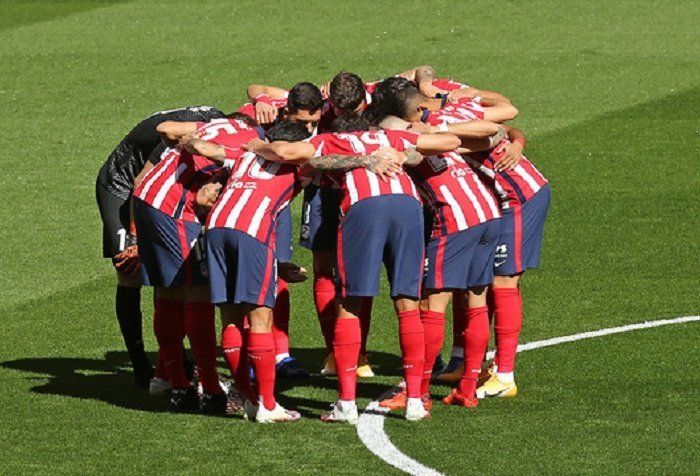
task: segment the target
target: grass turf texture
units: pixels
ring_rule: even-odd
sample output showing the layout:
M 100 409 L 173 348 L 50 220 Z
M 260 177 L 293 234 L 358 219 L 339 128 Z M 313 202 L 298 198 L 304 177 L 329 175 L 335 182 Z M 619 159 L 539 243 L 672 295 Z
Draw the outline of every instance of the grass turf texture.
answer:
M 1 22 L 3 73 L 0 77 L 0 144 L 3 154 L 0 266 L 3 341 L 0 358 L 0 473 L 19 474 L 48 468 L 55 474 L 156 472 L 325 473 L 393 472 L 364 448 L 350 426 L 324 426 L 316 419 L 335 395 L 335 381 L 313 378 L 306 386 L 281 383 L 283 403 L 299 408 L 306 418 L 298 425 L 263 427 L 236 420 L 165 413 L 166 406 L 133 390 L 113 313 L 112 267 L 100 257 L 100 224 L 93 196 L 95 174 L 112 148 L 134 124 L 153 111 L 193 104 L 213 104 L 230 110 L 242 103 L 248 82 L 290 85 L 299 80 L 325 81 L 343 67 L 369 80 L 427 62 L 443 74 L 508 94 L 522 111 L 516 123 L 529 135 L 528 155 L 552 181 L 553 201 L 546 233 L 542 271 L 529 273 L 524 280 L 526 320 L 523 341 L 658 318 L 698 313 L 698 156 L 700 145 L 697 116 L 700 45 L 692 41 L 700 8 L 695 2 L 662 2 L 650 7 L 636 2 L 537 2 L 401 3 L 323 2 L 184 2 L 152 3 L 3 1 Z M 698 325 L 653 329 L 533 351 L 522 355 L 518 375 L 521 393 L 515 401 L 488 401 L 473 412 L 437 406 L 433 421 L 414 425 L 390 417 L 386 430 L 400 449 L 427 465 L 449 473 L 492 472 L 692 473 L 700 462 L 696 441 L 700 437 Z M 387 298 L 376 301 L 369 347 L 381 377 L 361 384 L 362 405 L 396 381 L 397 326 Z M 317 371 L 323 351 L 308 284 L 293 286 L 292 343 L 305 366 Z M 310 269 L 310 254 L 297 247 L 295 258 Z M 144 321 L 150 350 L 155 348 L 148 317 Z M 144 292 L 144 315 L 151 315 L 150 292 Z

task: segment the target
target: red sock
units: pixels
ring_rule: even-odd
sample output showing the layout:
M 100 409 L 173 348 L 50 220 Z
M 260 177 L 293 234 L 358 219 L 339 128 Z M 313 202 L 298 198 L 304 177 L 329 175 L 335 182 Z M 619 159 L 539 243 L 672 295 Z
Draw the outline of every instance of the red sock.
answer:
M 457 347 L 464 348 L 464 332 L 466 328 L 466 317 L 467 313 L 466 304 L 466 299 L 464 295 L 464 291 L 454 291 L 453 294 L 452 306 L 453 312 L 453 347 Z
M 373 299 L 371 298 L 365 298 L 362 303 L 359 316 L 361 328 L 361 342 L 360 355 L 367 355 L 367 341 L 370 329 L 371 322 L 371 318 Z
M 166 370 L 167 378 L 174 388 L 187 388 L 190 384 L 185 373 L 183 362 L 183 341 L 185 333 L 182 315 L 183 302 L 178 300 L 168 300 L 156 297 L 154 308 L 154 330 L 159 346 L 159 352 L 163 357 L 163 364 Z
M 416 309 L 414 310 L 402 311 L 398 313 L 399 323 L 399 334 L 403 368 L 408 398 L 421 398 L 421 386 L 425 362 L 425 344 L 423 326 L 420 317 L 420 311 Z
M 498 372 L 512 372 L 514 367 L 519 335 L 522 328 L 523 317 L 521 296 L 519 288 L 493 288 L 495 308 L 495 324 L 494 326 L 496 345 Z
M 290 297 L 288 283 L 282 279 L 278 279 L 277 283 L 278 287 L 275 306 L 273 313 L 273 332 L 275 344 L 275 355 L 289 354 L 289 341 L 288 330 L 290 314 Z
M 216 363 L 217 354 L 214 306 L 210 303 L 198 302 L 184 304 L 184 322 L 186 331 L 196 363 L 201 384 L 205 393 L 219 394 L 223 391 L 220 386 Z
M 440 312 L 431 311 L 429 310 L 425 311 L 421 310 L 420 315 L 424 330 L 425 350 L 425 358 L 421 388 L 421 395 L 429 394 L 430 386 L 430 381 L 432 374 L 432 370 L 435 360 L 442 348 L 444 338 L 445 326 L 445 314 Z
M 495 318 L 495 305 L 494 298 L 493 287 L 490 287 L 487 292 L 487 303 L 489 320 L 489 324 L 490 328 L 493 326 Z M 492 361 L 492 365 L 498 366 L 498 355 L 494 354 Z M 483 363 L 487 361 L 486 354 L 484 355 Z
M 477 379 L 481 369 L 481 365 L 484 354 L 488 346 L 489 336 L 488 306 L 481 306 L 483 307 L 469 308 L 467 312 L 467 327 L 464 333 L 465 349 L 465 372 L 459 384 L 459 388 L 460 392 L 469 397 L 474 398 L 476 389 Z
M 314 278 L 313 288 L 314 300 L 321 330 L 325 341 L 327 353 L 330 354 L 333 350 L 333 338 L 336 314 L 335 303 L 336 293 L 335 284 L 332 276 L 320 275 L 315 275 Z
M 275 346 L 273 332 L 267 333 L 250 333 L 248 336 L 248 353 L 256 375 L 259 399 L 267 410 L 271 410 L 275 408 L 276 404 L 274 393 L 275 381 Z
M 357 377 L 356 372 L 359 355 L 361 340 L 361 331 L 359 319 L 353 318 L 347 319 L 336 319 L 334 333 L 333 352 L 338 376 L 339 394 L 339 399 L 344 400 L 355 400 L 356 388 Z
M 223 328 L 222 333 L 222 346 L 225 359 L 234 381 L 235 386 L 240 396 L 253 402 L 256 403 L 254 395 L 251 388 L 248 358 L 246 347 L 244 344 L 244 334 L 235 325 L 228 325 Z

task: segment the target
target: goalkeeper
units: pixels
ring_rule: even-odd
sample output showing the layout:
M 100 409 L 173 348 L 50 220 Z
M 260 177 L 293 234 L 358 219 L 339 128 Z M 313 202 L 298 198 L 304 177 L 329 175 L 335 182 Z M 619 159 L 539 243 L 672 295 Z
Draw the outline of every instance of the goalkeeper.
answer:
M 96 198 L 103 224 L 103 257 L 112 259 L 117 272 L 116 309 L 117 320 L 133 367 L 135 383 L 138 388 L 150 388 L 153 394 L 170 389 L 153 387 L 167 387 L 167 382 L 157 378 L 152 380 L 154 372 L 145 352 L 143 340 L 140 294 L 141 283 L 135 229 L 130 224 L 130 210 L 131 194 L 135 186 L 135 181 L 144 168 L 151 168 L 160 161 L 161 154 L 166 148 L 155 128 L 164 121 L 196 121 L 207 122 L 212 119 L 224 117 L 223 111 L 207 106 L 198 106 L 158 112 L 138 123 L 112 152 L 98 173 L 96 185 Z

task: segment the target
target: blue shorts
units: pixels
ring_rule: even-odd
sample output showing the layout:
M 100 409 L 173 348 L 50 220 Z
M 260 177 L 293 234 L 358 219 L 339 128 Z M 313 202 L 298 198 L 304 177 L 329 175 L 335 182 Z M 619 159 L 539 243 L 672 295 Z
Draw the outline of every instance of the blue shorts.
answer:
M 493 282 L 494 251 L 497 244 L 501 225 L 501 219 L 494 219 L 465 230 L 440 237 L 431 239 L 427 247 L 427 267 L 424 285 L 428 289 L 466 289 L 489 285 Z
M 423 222 L 422 208 L 416 199 L 406 195 L 387 195 L 365 199 L 353 204 L 341 221 L 337 243 L 337 274 L 343 296 L 377 296 L 379 291 L 381 269 L 383 262 L 386 267 L 392 297 L 404 296 L 415 298 L 420 297 L 424 255 Z
M 137 229 L 139 258 L 141 262 L 141 274 L 143 284 L 147 286 L 169 287 L 190 286 L 202 286 L 207 284 L 207 270 L 206 255 L 203 249 L 203 241 L 198 239 L 201 234 L 201 224 L 176 219 L 154 208 L 138 199 L 133 199 L 134 216 Z
M 291 206 L 288 206 L 279 213 L 276 222 L 276 239 L 275 243 L 276 259 L 280 262 L 292 262 L 292 223 Z
M 530 199 L 520 206 L 511 208 L 503 211 L 501 232 L 495 254 L 494 269 L 494 274 L 498 276 L 510 276 L 519 274 L 530 268 L 539 268 L 544 226 L 550 201 L 551 191 L 549 186 L 545 186 Z
M 308 185 L 304 191 L 301 228 L 299 244 L 304 247 L 313 251 L 335 251 L 337 236 L 340 219 L 340 211 L 341 191 L 337 189 L 323 188 L 313 185 Z
M 274 308 L 276 293 L 277 269 L 274 250 L 242 231 L 226 228 L 215 228 L 207 231 L 207 255 L 209 263 L 209 278 L 212 304 L 240 304 L 245 303 Z

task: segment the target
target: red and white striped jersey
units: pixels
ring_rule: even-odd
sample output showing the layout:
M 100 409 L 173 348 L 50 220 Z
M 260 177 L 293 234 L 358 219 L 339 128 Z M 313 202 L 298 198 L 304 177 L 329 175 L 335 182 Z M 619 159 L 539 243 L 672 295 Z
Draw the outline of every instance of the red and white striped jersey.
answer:
M 495 153 L 502 145 L 511 143 L 506 139 L 491 151 L 477 152 L 465 155 L 465 160 L 473 167 L 485 184 L 495 190 L 503 209 L 521 205 L 534 196 L 548 181 L 530 161 L 523 155 L 517 166 L 513 170 L 497 172 L 494 171 L 494 164 L 504 155 Z
M 337 133 L 321 134 L 308 140 L 316 149 L 315 156 L 319 156 L 335 154 L 355 156 L 370 154 L 382 147 L 392 147 L 399 151 L 415 147 L 419 136 L 412 132 L 393 130 L 374 130 L 345 133 Z M 351 206 L 361 200 L 384 195 L 403 194 L 411 196 L 420 202 L 419 196 L 414 183 L 406 173 L 401 173 L 387 181 L 381 180 L 378 175 L 364 168 L 355 168 L 343 174 L 341 179 L 342 187 L 341 212 L 346 213 Z
M 245 153 L 234 165 L 226 185 L 210 213 L 206 225 L 206 229 L 219 228 L 230 228 L 244 232 L 270 247 L 274 247 L 276 238 L 275 231 L 275 223 L 279 212 L 286 207 L 300 191 L 302 186 L 298 166 L 269 161 L 252 153 Z
M 432 208 L 434 219 L 432 233 L 433 237 L 443 236 L 461 231 L 491 220 L 501 216 L 497 200 L 457 151 L 428 157 L 418 165 L 409 169 L 409 173 L 414 179 L 419 191 L 427 204 Z
M 134 196 L 151 206 L 175 218 L 187 221 L 198 221 L 195 211 L 195 202 L 196 194 L 200 187 L 222 168 L 210 159 L 169 147 L 163 154 L 161 161 L 145 175 L 144 179 L 134 192 Z M 198 123 L 197 133 L 200 138 L 214 142 L 225 148 L 229 159 L 236 159 L 242 155 L 241 145 L 259 137 L 259 131 L 240 121 L 228 119 L 219 119 L 206 123 Z
M 458 82 L 451 79 L 445 78 L 437 78 L 431 82 L 432 86 L 445 92 L 450 92 L 456 90 L 469 88 L 470 86 L 464 83 Z
M 422 116 L 421 121 L 431 125 L 449 124 L 484 119 L 484 109 L 482 105 L 471 98 L 462 98 L 455 102 L 447 102 L 446 98 L 443 98 L 443 104 L 441 109 L 433 111 L 428 110 L 424 111 Z

